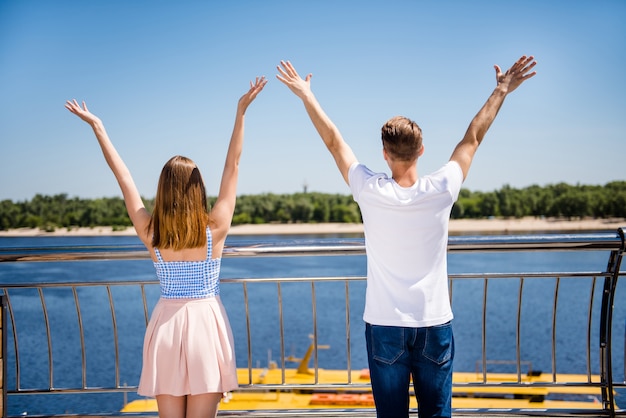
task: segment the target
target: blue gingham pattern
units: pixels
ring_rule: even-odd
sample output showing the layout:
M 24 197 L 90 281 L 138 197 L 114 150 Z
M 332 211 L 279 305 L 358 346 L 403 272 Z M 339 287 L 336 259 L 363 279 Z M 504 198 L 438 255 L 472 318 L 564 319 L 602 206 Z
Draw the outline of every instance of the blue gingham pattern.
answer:
M 211 297 L 219 295 L 219 278 L 221 263 L 221 259 L 211 259 L 212 249 L 212 236 L 209 228 L 207 226 L 207 256 L 206 260 L 200 261 L 163 261 L 159 250 L 155 248 L 155 252 L 158 261 L 154 263 L 157 276 L 160 282 L 161 297 L 168 299 L 195 298 L 202 298 Z

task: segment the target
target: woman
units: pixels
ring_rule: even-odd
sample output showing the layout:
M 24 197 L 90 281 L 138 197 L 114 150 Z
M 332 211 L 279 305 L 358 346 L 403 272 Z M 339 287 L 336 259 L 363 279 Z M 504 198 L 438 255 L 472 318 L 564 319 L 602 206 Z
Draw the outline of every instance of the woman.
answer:
M 107 162 L 120 186 L 129 216 L 137 234 L 150 253 L 160 282 L 161 296 L 152 313 L 144 340 L 143 365 L 138 391 L 139 395 L 156 397 L 160 417 L 171 418 L 216 417 L 221 395 L 238 387 L 232 331 L 219 296 L 219 274 L 224 243 L 234 214 L 239 163 L 243 145 L 245 112 L 250 104 L 263 89 L 267 82 L 266 78 L 258 76 L 238 102 L 234 128 L 227 153 L 218 196 L 213 208 L 208 209 L 204 183 L 197 166 L 188 158 L 176 155 L 166 163 L 160 175 L 153 214 L 147 211 L 128 169 L 111 142 L 100 119 L 91 113 L 83 101 L 82 108 L 76 100 L 67 101 L 65 107 L 91 126 Z

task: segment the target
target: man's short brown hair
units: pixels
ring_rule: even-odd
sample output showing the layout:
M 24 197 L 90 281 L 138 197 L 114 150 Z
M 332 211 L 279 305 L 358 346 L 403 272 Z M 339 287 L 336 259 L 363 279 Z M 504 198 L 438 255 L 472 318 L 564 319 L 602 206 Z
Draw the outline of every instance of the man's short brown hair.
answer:
M 383 126 L 381 130 L 383 147 L 391 159 L 402 161 L 411 161 L 416 159 L 422 146 L 422 133 L 421 129 L 414 121 L 402 116 L 397 116 L 388 120 Z

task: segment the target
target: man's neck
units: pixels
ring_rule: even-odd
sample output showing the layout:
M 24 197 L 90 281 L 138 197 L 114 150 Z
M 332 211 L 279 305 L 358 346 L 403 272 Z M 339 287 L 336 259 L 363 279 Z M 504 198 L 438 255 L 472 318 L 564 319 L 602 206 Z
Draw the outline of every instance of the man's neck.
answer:
M 393 162 L 390 166 L 392 177 L 396 183 L 402 187 L 410 187 L 414 185 L 417 181 L 418 177 L 417 168 L 417 162 L 416 161 L 412 162 Z

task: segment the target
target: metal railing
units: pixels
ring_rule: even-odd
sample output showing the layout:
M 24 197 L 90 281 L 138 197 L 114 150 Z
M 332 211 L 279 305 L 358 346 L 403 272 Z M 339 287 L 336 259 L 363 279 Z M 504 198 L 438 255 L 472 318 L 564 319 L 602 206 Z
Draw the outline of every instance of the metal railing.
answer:
M 625 410 L 617 409 L 614 397 L 615 391 L 626 389 L 625 381 L 614 379 L 613 323 L 615 304 L 624 309 L 624 301 L 615 299 L 619 278 L 624 276 L 620 267 L 625 248 L 624 229 L 614 232 L 598 233 L 498 236 L 449 237 L 449 255 L 473 255 L 481 253 L 506 254 L 562 252 L 577 254 L 596 252 L 607 256 L 597 270 L 524 271 L 516 267 L 503 272 L 489 271 L 490 265 L 482 265 L 479 272 L 450 272 L 450 297 L 456 314 L 457 301 L 467 297 L 464 283 L 473 283 L 472 309 L 480 316 L 470 334 L 480 336 L 480 352 L 474 379 L 453 384 L 457 392 L 473 392 L 498 388 L 566 388 L 591 387 L 600 389 L 601 399 L 596 411 L 599 416 L 615 416 L 623 414 Z M 148 322 L 150 309 L 158 294 L 158 282 L 154 280 L 118 280 L 91 282 L 47 282 L 43 280 L 31 283 L 4 282 L 0 284 L 8 316 L 5 337 L 9 343 L 3 363 L 6 379 L 4 386 L 9 398 L 21 395 L 111 393 L 133 393 L 137 385 L 127 385 L 122 346 L 129 336 L 122 331 L 117 302 L 120 293 L 141 306 L 143 331 Z M 241 315 L 236 320 L 243 323 L 247 365 L 247 378 L 241 382 L 241 391 L 259 390 L 282 391 L 366 390 L 370 385 L 353 381 L 355 308 L 351 307 L 355 288 L 362 288 L 365 280 L 362 275 L 322 277 L 235 277 L 222 279 L 223 288 L 240 288 Z M 0 248 L 0 263 L 63 262 L 66 268 L 80 261 L 125 260 L 148 260 L 150 255 L 140 245 L 30 248 Z M 280 381 L 270 383 L 257 383 L 252 380 L 256 352 L 268 342 L 255 339 L 257 315 L 251 311 L 250 295 L 256 293 L 259 286 L 270 286 L 276 299 L 275 314 L 277 323 Z M 320 287 L 335 283 L 334 293 L 342 294 L 341 313 L 345 315 L 339 332 L 345 336 L 344 358 L 345 380 L 330 382 L 320 380 L 320 351 L 322 347 L 319 317 L 328 308 L 319 301 Z M 585 312 L 585 317 L 576 328 L 584 333 L 584 353 L 575 356 L 584 358 L 584 377 L 568 380 L 568 374 L 560 374 L 559 312 L 563 283 L 585 283 L 578 290 L 576 299 Z M 285 324 L 291 316 L 285 312 L 293 294 L 284 290 L 293 286 L 304 287 L 307 301 L 304 305 L 311 315 L 305 319 L 312 335 L 312 377 L 309 383 L 295 383 L 286 377 L 287 364 L 290 360 L 286 344 L 294 327 Z M 257 244 L 225 248 L 224 258 L 339 256 L 361 256 L 365 253 L 362 239 Z M 103 302 L 112 337 L 110 362 L 98 358 L 98 368 L 112 370 L 113 379 L 98 385 L 89 384 L 88 375 L 92 375 L 88 346 L 92 342 L 84 319 L 97 304 L 81 305 L 81 294 L 86 291 L 99 293 L 97 307 Z M 57 305 L 74 310 L 76 323 L 63 326 L 75 327 L 80 381 L 70 385 L 58 383 L 58 368 L 67 366 L 57 351 L 51 318 Z M 528 334 L 524 322 L 529 302 L 525 292 L 530 283 L 542 282 L 540 295 L 551 309 L 548 319 L 537 335 Z M 550 371 L 548 379 L 529 381 L 526 376 L 536 373 L 524 358 L 524 342 L 546 337 L 549 342 Z M 513 316 L 506 329 L 489 327 L 495 320 L 490 317 L 490 291 L 501 283 L 507 283 L 507 295 L 516 295 L 508 310 Z M 489 368 L 498 367 L 499 361 L 490 358 L 490 348 L 506 339 L 501 335 L 514 336 L 514 348 L 504 363 L 513 364 L 512 379 L 492 380 Z M 22 339 L 37 332 L 44 335 L 39 346 L 39 374 L 47 376 L 46 383 L 26 384 L 23 377 L 31 362 L 22 346 Z M 41 309 L 40 328 L 30 323 L 25 331 L 20 314 Z M 63 298 L 63 303 L 50 306 L 50 298 Z M 478 409 L 465 409 L 464 413 L 485 413 Z M 576 415 L 576 409 L 561 413 Z M 138 382 L 137 373 L 131 378 Z M 15 309 L 19 299 L 20 309 Z

